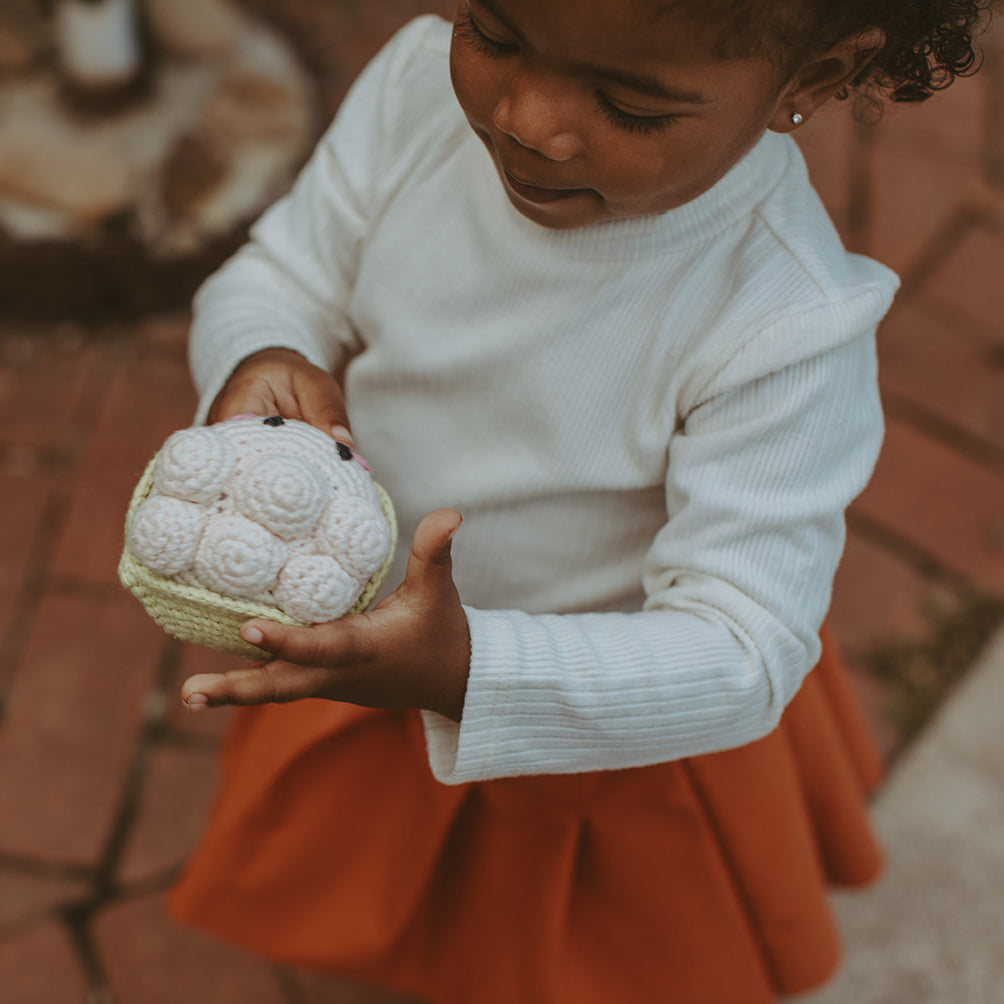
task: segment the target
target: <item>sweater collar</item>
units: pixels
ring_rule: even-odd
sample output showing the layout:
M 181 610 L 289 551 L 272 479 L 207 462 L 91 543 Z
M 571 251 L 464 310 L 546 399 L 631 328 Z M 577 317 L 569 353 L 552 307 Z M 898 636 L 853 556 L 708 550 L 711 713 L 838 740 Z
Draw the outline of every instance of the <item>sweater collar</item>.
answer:
M 549 255 L 594 258 L 631 258 L 678 251 L 683 247 L 707 241 L 751 214 L 777 184 L 790 165 L 794 151 L 794 142 L 788 137 L 767 131 L 757 143 L 718 183 L 698 197 L 676 208 L 657 215 L 600 223 L 573 230 L 550 230 L 531 221 L 518 212 L 508 199 L 490 156 L 473 134 L 471 149 L 478 175 L 472 193 L 478 215 L 489 215 L 491 224 L 519 239 L 528 249 L 537 248 Z

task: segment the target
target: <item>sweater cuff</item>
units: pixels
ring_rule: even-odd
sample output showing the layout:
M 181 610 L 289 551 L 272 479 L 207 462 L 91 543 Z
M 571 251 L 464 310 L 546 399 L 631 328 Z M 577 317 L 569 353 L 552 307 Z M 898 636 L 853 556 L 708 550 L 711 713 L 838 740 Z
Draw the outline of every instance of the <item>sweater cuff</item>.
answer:
M 434 712 L 422 711 L 430 766 L 435 779 L 445 784 L 458 784 L 486 779 L 493 776 L 498 729 L 505 715 L 512 678 L 511 669 L 518 661 L 518 645 L 511 619 L 503 612 L 491 612 L 465 607 L 471 638 L 471 661 L 463 713 L 459 724 Z

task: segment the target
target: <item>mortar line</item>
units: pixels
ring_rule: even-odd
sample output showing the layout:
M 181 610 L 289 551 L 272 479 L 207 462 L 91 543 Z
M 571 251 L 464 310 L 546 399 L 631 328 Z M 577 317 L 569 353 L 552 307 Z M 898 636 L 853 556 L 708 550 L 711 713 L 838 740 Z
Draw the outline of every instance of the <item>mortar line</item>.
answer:
M 110 986 L 107 973 L 90 931 L 88 906 L 84 904 L 70 906 L 62 911 L 63 923 L 68 933 L 76 955 L 85 974 L 88 983 L 90 1004 L 116 1004 L 117 1000 Z
M 934 580 L 940 584 L 969 595 L 987 595 L 987 591 L 976 585 L 964 574 L 950 567 L 928 551 L 876 519 L 852 507 L 847 513 L 846 522 L 849 529 L 895 555 L 925 578 Z
M 273 973 L 279 990 L 285 1000 L 286 1004 L 307 1004 L 307 998 L 292 972 L 288 967 L 280 966 L 273 966 Z
M 990 352 L 999 347 L 1004 347 L 1004 334 L 998 329 L 977 318 L 967 314 L 965 305 L 951 302 L 936 292 L 929 292 L 923 295 L 923 312 L 948 328 L 959 326 L 961 317 L 967 335 L 983 343 Z M 997 364 L 998 368 L 1003 364 Z
M 903 303 L 913 298 L 921 287 L 944 260 L 960 246 L 964 238 L 977 221 L 971 209 L 963 202 L 949 214 L 942 226 L 937 229 L 927 245 L 911 265 L 904 269 L 901 286 L 897 298 L 898 302 Z
M 115 873 L 133 826 L 141 797 L 150 759 L 163 725 L 163 714 L 147 719 L 140 732 L 122 787 L 120 798 L 103 850 L 93 870 L 90 894 L 64 909 L 62 915 L 90 983 L 92 997 L 104 1004 L 116 1004 L 109 985 L 102 957 L 92 933 L 93 919 L 99 911 L 123 896 L 114 881 Z M 180 656 L 180 644 L 169 638 L 162 648 L 154 690 L 160 693 L 174 675 Z
M 42 514 L 26 560 L 26 570 L 14 595 L 6 640 L 0 655 L 0 728 L 4 721 L 10 694 L 23 659 L 31 631 L 47 585 L 47 569 L 55 550 L 60 532 L 65 524 L 71 503 L 72 493 L 69 484 L 56 483 L 52 488 L 43 506 Z
M 93 866 L 45 860 L 15 853 L 0 851 L 0 870 L 6 870 L 41 879 L 76 882 L 90 882 L 94 872 Z
M 931 411 L 911 398 L 892 392 L 885 392 L 883 396 L 883 404 L 888 415 L 902 420 L 995 474 L 1004 474 L 1004 449 L 974 434 L 941 415 Z
M 164 702 L 157 701 L 155 714 L 148 717 L 140 732 L 124 782 L 113 822 L 95 870 L 95 909 L 99 907 L 114 884 L 114 875 L 131 832 L 141 799 L 150 761 L 164 729 L 166 712 Z M 180 643 L 169 638 L 164 641 L 152 694 L 163 696 L 175 677 L 181 654 Z
M 54 476 L 54 483 L 43 508 L 43 512 L 27 558 L 24 575 L 14 597 L 7 640 L 0 657 L 0 728 L 3 723 L 10 692 L 19 669 L 39 606 L 49 584 L 49 569 L 72 505 L 73 488 L 87 437 L 74 430 L 86 429 L 92 432 L 104 395 L 97 379 L 85 387 L 70 420 L 70 431 L 61 447 L 67 462 L 64 469 Z M 86 346 L 76 351 L 83 359 L 89 350 Z M 99 359 L 91 364 L 97 368 Z

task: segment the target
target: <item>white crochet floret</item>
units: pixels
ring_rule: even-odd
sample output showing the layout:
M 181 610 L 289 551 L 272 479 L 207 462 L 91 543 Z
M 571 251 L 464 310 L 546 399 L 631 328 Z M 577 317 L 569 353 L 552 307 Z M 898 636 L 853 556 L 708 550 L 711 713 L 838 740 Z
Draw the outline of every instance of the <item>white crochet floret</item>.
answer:
M 243 417 L 212 426 L 182 430 L 169 437 L 156 459 L 149 493 L 133 513 L 127 532 L 127 545 L 137 560 L 157 575 L 226 596 L 275 606 L 303 624 L 333 620 L 354 608 L 372 578 L 387 564 L 393 537 L 377 489 L 361 461 L 322 432 L 300 421 Z

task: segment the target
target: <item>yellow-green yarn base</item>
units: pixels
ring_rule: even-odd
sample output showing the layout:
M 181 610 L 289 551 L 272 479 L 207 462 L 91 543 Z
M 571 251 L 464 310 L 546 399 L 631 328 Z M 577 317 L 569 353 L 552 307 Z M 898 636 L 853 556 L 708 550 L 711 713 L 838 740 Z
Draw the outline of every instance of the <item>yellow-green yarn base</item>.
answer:
M 239 635 L 239 627 L 248 619 L 257 618 L 298 626 L 304 623 L 271 605 L 225 596 L 203 588 L 180 583 L 152 572 L 134 556 L 125 543 L 118 567 L 120 581 L 141 603 L 154 621 L 173 637 L 229 654 L 257 660 L 270 657 L 268 653 L 244 641 Z M 350 613 L 362 612 L 370 605 L 387 575 L 397 543 L 397 524 L 391 500 L 382 487 L 374 482 L 384 515 L 391 530 L 391 545 L 387 559 L 383 566 L 370 580 Z M 126 540 L 135 511 L 151 490 L 156 456 L 148 465 L 133 494 L 126 517 Z

